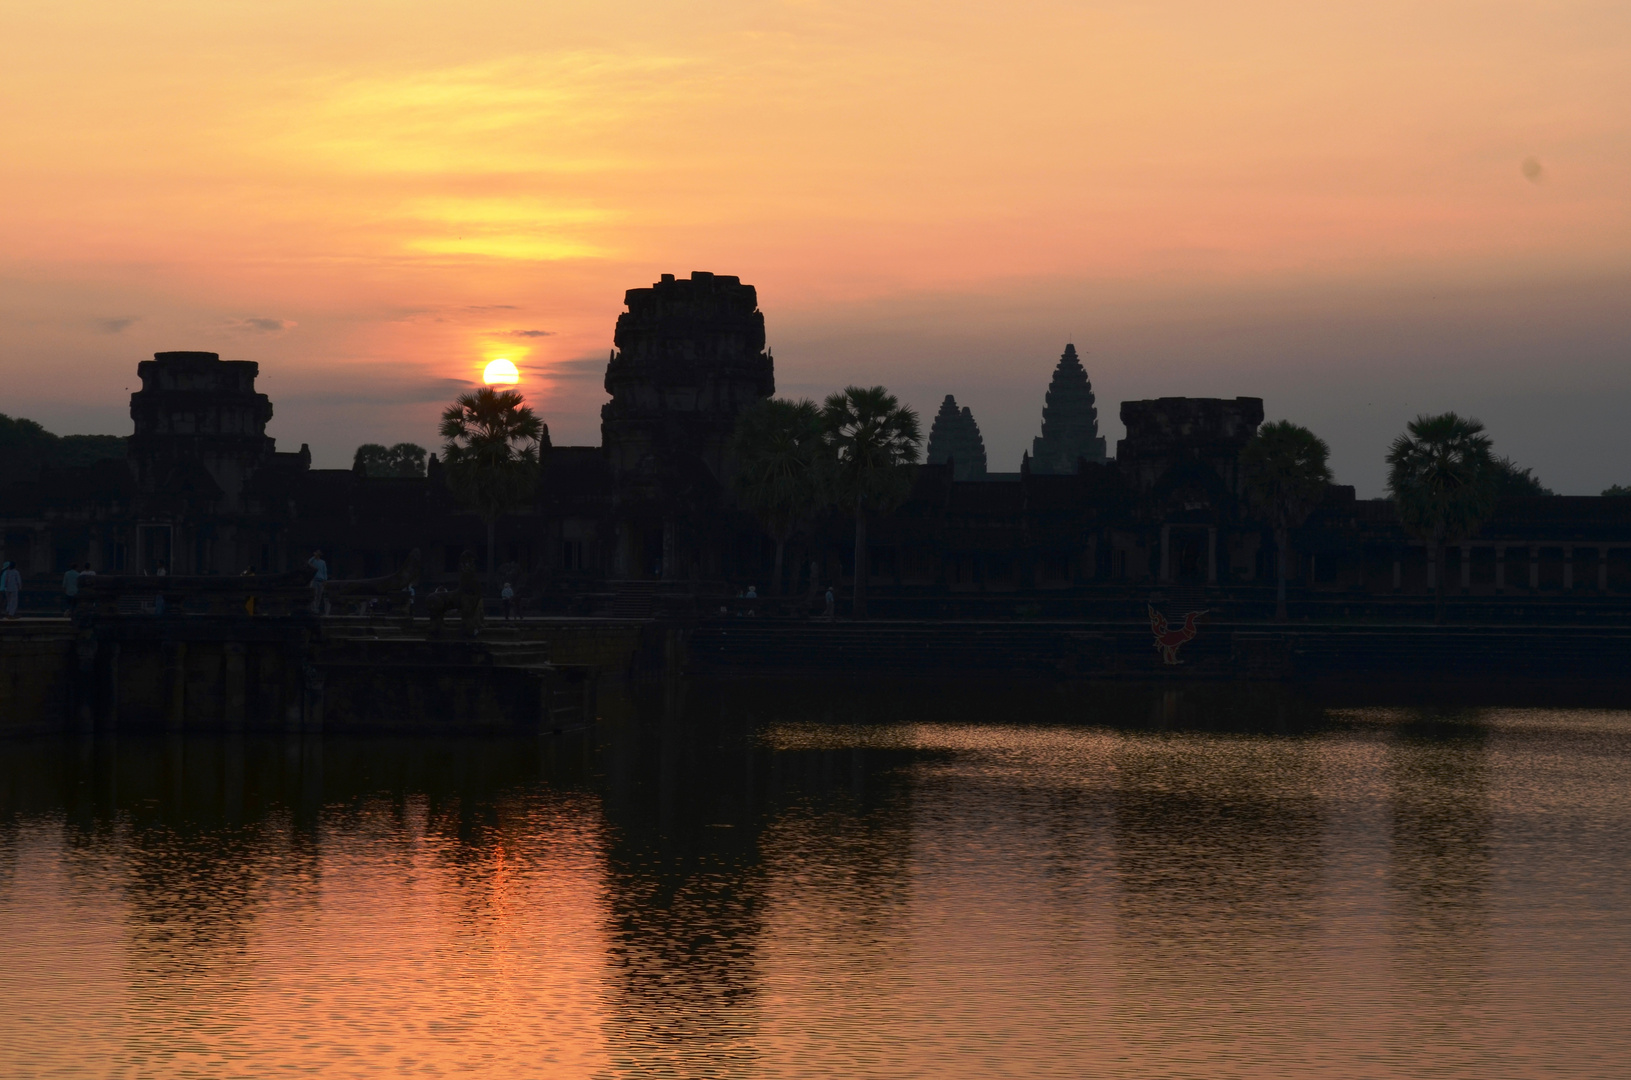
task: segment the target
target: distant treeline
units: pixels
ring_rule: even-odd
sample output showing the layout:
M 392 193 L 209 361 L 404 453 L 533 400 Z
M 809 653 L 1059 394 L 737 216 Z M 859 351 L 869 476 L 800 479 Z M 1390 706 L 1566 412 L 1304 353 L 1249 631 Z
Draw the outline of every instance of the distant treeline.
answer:
M 123 459 L 126 454 L 126 437 L 110 435 L 77 435 L 61 436 L 51 433 L 34 421 L 0 414 L 0 484 L 37 479 L 43 470 L 89 465 L 103 459 Z

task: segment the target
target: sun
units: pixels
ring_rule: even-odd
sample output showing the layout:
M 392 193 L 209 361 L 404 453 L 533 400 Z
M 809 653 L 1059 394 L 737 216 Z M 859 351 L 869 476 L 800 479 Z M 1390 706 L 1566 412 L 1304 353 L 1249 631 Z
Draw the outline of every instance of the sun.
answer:
M 493 360 L 486 365 L 483 375 L 484 382 L 490 386 L 514 386 L 519 380 L 519 373 L 516 367 L 509 359 L 499 358 Z

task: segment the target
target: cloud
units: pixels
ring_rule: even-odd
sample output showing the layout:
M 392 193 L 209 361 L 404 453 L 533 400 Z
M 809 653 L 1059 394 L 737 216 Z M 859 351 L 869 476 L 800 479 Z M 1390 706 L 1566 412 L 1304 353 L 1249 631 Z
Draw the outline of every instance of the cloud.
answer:
M 1531 156 L 1524 159 L 1521 165 L 1521 171 L 1525 178 L 1531 182 L 1538 184 L 1543 181 L 1545 172 L 1544 167 L 1537 157 Z
M 554 336 L 555 332 L 546 330 L 534 329 L 526 329 L 522 330 L 511 330 L 503 332 L 505 336 L 524 338 L 538 338 Z
M 98 332 L 111 335 L 116 335 L 121 333 L 140 319 L 135 316 L 126 316 L 122 317 L 106 317 L 93 320 L 93 325 Z
M 277 400 L 282 403 L 310 406 L 341 406 L 345 407 L 442 403 L 450 402 L 457 396 L 477 388 L 479 384 L 465 380 L 446 378 L 433 378 L 379 386 L 344 386 L 320 392 L 298 392 L 281 395 Z
M 510 304 L 496 304 L 492 305 L 467 305 L 464 310 L 478 313 L 498 311 L 508 311 L 519 310 L 518 305 Z
M 270 317 L 246 317 L 229 322 L 229 328 L 241 332 L 267 334 L 278 334 L 299 324 L 295 321 L 287 319 Z
M 598 382 L 604 377 L 607 361 L 602 358 L 585 358 L 534 365 L 524 365 L 521 369 L 523 376 L 546 378 L 557 382 L 590 381 Z

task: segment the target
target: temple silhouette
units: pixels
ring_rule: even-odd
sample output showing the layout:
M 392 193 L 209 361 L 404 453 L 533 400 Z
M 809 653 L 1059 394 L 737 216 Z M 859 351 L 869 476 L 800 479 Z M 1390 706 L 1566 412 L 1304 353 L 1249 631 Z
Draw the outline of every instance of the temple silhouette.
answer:
M 870 527 L 871 602 L 878 614 L 931 615 L 1136 609 L 1155 589 L 1207 588 L 1238 598 L 1265 595 L 1273 588 L 1272 533 L 1243 503 L 1237 456 L 1265 416 L 1261 398 L 1164 398 L 1121 403 L 1126 436 L 1108 456 L 1089 376 L 1074 345 L 1066 345 L 1048 386 L 1040 431 L 1016 473 L 990 472 L 976 419 L 948 393 L 934 416 L 909 501 Z M 265 432 L 274 404 L 255 388 L 258 365 L 205 352 L 163 352 L 139 364 L 125 459 L 44 471 L 1 492 L 4 555 L 35 576 L 86 561 L 105 574 L 215 575 L 292 572 L 321 546 L 337 579 L 391 572 L 417 547 L 431 578 L 454 575 L 466 548 L 483 558 L 485 526 L 455 500 L 434 457 L 423 477 L 373 477 L 360 470 L 314 469 L 308 448 L 280 452 Z M 741 411 L 775 391 L 774 367 L 755 290 L 735 277 L 699 272 L 627 291 L 606 370 L 601 446 L 548 446 L 531 506 L 498 522 L 497 560 L 538 610 L 583 610 L 583 598 L 637 582 L 699 596 L 732 594 L 750 582 L 770 594 L 771 542 L 733 496 L 731 436 Z M 1510 604 L 1631 593 L 1631 499 L 1555 497 L 1507 498 L 1474 539 L 1451 547 L 1446 572 L 1451 593 Z M 1319 508 L 1292 535 L 1291 582 L 1297 596 L 1330 606 L 1429 593 L 1431 572 L 1425 548 L 1402 531 L 1390 501 L 1356 499 L 1352 487 L 1332 485 Z M 797 596 L 849 581 L 853 566 L 851 523 L 835 511 L 793 539 L 781 591 Z

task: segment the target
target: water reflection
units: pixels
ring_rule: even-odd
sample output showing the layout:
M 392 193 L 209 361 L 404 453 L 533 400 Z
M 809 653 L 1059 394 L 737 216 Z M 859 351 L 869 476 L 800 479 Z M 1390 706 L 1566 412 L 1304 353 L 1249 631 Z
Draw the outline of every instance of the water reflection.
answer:
M 1388 748 L 1391 825 L 1389 879 L 1397 954 L 1403 982 L 1420 1007 L 1404 1015 L 1398 1043 L 1433 1056 L 1452 1055 L 1475 1065 L 1481 1054 L 1459 1037 L 1465 1019 L 1478 1013 L 1489 968 L 1488 912 L 1492 822 L 1489 804 L 1489 729 L 1477 714 L 1406 714 Z
M 786 687 L 607 687 L 593 737 L 458 740 L 182 737 L 9 743 L 0 759 L 0 919 L 15 1007 L 0 1016 L 0 1075 L 178 1075 L 797 1076 L 1498 1075 L 1515 1060 L 1526 1074 L 1608 1075 L 1631 1050 L 1631 906 L 1630 715 L 1598 712 L 1324 712 L 1246 699 L 1119 700 L 1114 693 L 821 694 Z

